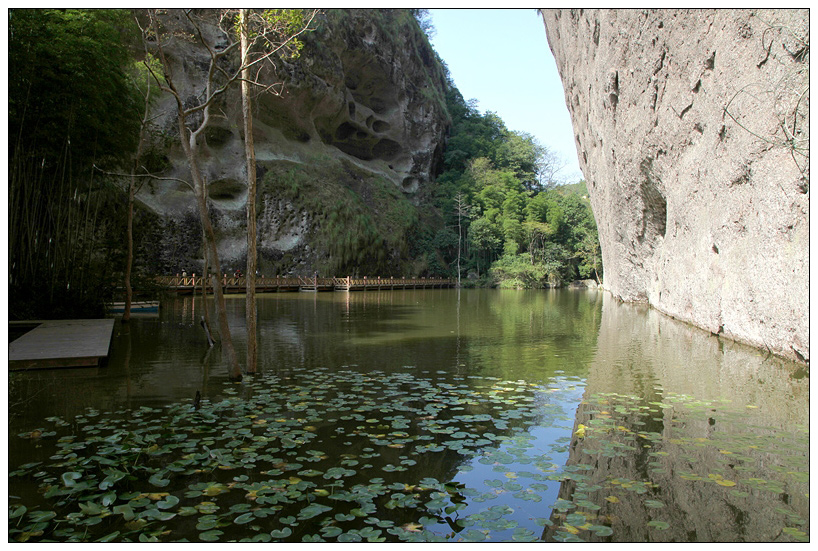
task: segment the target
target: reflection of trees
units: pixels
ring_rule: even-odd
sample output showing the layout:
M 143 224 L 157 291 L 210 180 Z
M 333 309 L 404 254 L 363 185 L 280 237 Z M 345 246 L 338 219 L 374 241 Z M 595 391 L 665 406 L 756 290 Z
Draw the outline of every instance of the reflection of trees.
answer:
M 516 380 L 530 375 L 541 379 L 557 366 L 548 363 L 558 351 L 587 339 L 582 335 L 595 335 L 595 329 L 570 337 L 572 330 L 597 323 L 598 307 L 579 298 L 579 294 L 540 292 L 500 293 L 464 289 L 460 294 L 458 315 L 457 293 L 446 290 L 408 290 L 402 291 L 339 293 L 292 293 L 259 296 L 259 371 L 277 372 L 303 366 L 322 366 L 335 369 L 348 364 L 361 372 L 376 369 L 451 370 L 456 367 L 461 374 L 489 374 Z M 111 411 L 129 404 L 153 405 L 192 398 L 198 389 L 206 396 L 205 387 L 217 388 L 226 371 L 218 345 L 210 353 L 199 322 L 202 311 L 201 296 L 164 299 L 159 318 L 134 318 L 128 339 L 117 323 L 107 366 L 99 369 L 52 370 L 22 374 L 15 379 L 14 398 L 23 400 L 32 395 L 49 396 L 36 411 L 20 412 L 19 421 L 23 429 L 45 416 L 72 417 L 88 407 Z M 236 347 L 241 357 L 245 337 L 243 295 L 227 295 L 226 302 Z M 567 315 L 557 313 L 560 306 L 568 306 Z M 497 299 L 503 304 L 499 308 L 491 306 Z
M 574 503 L 555 510 L 542 538 L 549 540 L 565 530 L 568 515 L 585 514 L 590 524 L 610 526 L 614 532 L 609 536 L 598 536 L 586 527 L 576 534 L 585 541 L 790 541 L 786 529 L 808 531 L 808 447 L 805 434 L 796 425 L 807 426 L 808 383 L 791 363 L 762 355 L 756 350 L 727 342 L 652 311 L 620 303 L 605 295 L 596 356 L 588 375 L 585 398 L 578 408 L 574 430 L 581 424 L 587 428 L 585 438 L 572 437 L 566 471 L 569 475 L 561 482 L 559 498 Z M 668 525 L 651 526 L 652 520 Z
M 475 336 L 468 351 L 472 363 L 493 374 L 510 379 L 543 380 L 558 370 L 584 374 L 592 358 L 598 331 L 601 293 L 569 290 L 515 291 L 493 291 L 491 299 L 477 304 L 466 318 L 466 332 Z M 467 301 L 472 297 L 465 293 Z

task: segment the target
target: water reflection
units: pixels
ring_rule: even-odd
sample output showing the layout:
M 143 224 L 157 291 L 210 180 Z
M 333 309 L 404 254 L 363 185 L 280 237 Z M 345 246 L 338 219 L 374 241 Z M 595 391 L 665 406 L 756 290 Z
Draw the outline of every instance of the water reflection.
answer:
M 240 462 L 253 483 L 264 481 L 288 493 L 297 516 L 306 487 L 280 482 L 305 470 L 329 473 L 340 465 L 356 472 L 341 481 L 343 489 L 373 504 L 385 525 L 409 523 L 411 536 L 477 539 L 486 531 L 494 540 L 531 538 L 595 541 L 787 541 L 808 533 L 807 446 L 808 374 L 792 364 L 723 340 L 639 306 L 626 305 L 596 291 L 546 291 L 410 290 L 360 293 L 287 293 L 259 296 L 260 376 L 230 385 L 219 347 L 209 348 L 199 322 L 204 307 L 198 296 L 165 300 L 158 318 L 116 325 L 109 364 L 99 369 L 55 370 L 16 374 L 10 379 L 10 465 L 47 459 L 59 451 L 52 440 L 17 439 L 17 433 L 46 426 L 45 418 L 75 419 L 70 430 L 79 431 L 88 408 L 106 413 L 112 427 L 119 423 L 116 412 L 156 407 L 157 423 L 144 429 L 162 435 L 166 406 L 190 404 L 196 392 L 230 424 L 202 437 L 202 426 L 179 424 L 177 431 L 192 431 L 188 442 L 226 450 L 225 457 L 245 445 Z M 246 342 L 243 295 L 227 296 L 228 315 L 241 360 Z M 282 432 L 269 432 L 270 441 L 290 441 L 273 452 L 267 441 L 246 436 L 277 423 Z M 234 484 L 235 470 L 213 470 L 211 483 Z M 36 496 L 36 484 L 15 479 L 15 495 Z M 224 509 L 241 503 L 240 495 L 219 496 Z M 309 523 L 291 531 L 295 542 L 315 527 Z M 451 485 L 435 491 L 429 478 Z M 266 531 L 283 529 L 271 520 L 265 526 Z
M 579 405 L 573 431 L 583 428 L 572 439 L 567 465 L 581 474 L 563 480 L 558 495 L 567 505 L 552 515 L 553 525 L 544 531 L 543 539 L 581 539 L 585 541 L 786 541 L 808 537 L 808 377 L 798 377 L 798 366 L 737 344 L 721 340 L 648 309 L 621 304 L 606 295 L 603 304 L 597 352 L 588 374 L 583 402 Z M 613 533 L 598 536 L 590 527 L 608 525 Z

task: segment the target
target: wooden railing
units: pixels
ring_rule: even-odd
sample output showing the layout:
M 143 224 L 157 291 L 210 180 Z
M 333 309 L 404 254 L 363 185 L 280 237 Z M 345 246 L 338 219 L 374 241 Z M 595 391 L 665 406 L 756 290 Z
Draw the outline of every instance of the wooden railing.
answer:
M 257 276 L 255 287 L 257 292 L 316 291 L 325 291 L 338 290 L 342 291 L 407 289 L 416 288 L 445 288 L 454 287 L 456 283 L 453 279 L 436 278 L 352 277 L 309 277 L 305 276 L 289 277 L 271 277 Z M 158 285 L 179 293 L 201 292 L 204 278 L 200 275 L 178 275 L 172 276 L 157 276 L 155 279 Z M 243 293 L 246 289 L 246 278 L 242 276 L 231 276 L 224 274 L 220 280 L 225 293 Z M 213 292 L 212 281 L 206 281 L 206 292 Z

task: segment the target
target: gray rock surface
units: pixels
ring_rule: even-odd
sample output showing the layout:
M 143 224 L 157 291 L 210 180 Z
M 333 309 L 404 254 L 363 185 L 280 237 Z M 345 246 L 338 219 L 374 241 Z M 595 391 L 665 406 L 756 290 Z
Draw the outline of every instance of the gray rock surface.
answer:
M 564 85 L 566 102 L 572 118 L 579 161 L 586 179 L 598 227 L 605 271 L 604 286 L 625 301 L 644 301 L 664 313 L 718 334 L 763 348 L 790 359 L 809 361 L 809 167 L 808 10 L 541 10 L 545 30 Z
M 254 134 L 259 180 L 275 172 L 279 182 L 259 186 L 258 211 L 260 270 L 269 275 L 276 271 L 310 274 L 323 263 L 330 266 L 327 240 L 319 240 L 321 219 L 333 211 L 330 203 L 321 213 L 307 207 L 308 197 L 283 197 L 270 189 L 284 184 L 278 173 L 321 167 L 322 186 L 337 186 L 337 195 L 345 196 L 351 181 L 362 180 L 357 171 L 394 188 L 402 199 L 417 205 L 442 160 L 442 145 L 449 122 L 444 102 L 445 75 L 426 38 L 408 10 L 328 10 L 316 19 L 313 31 L 302 35 L 305 44 L 300 59 L 294 62 L 277 60 L 276 73 L 262 73 L 266 84 L 279 83 L 280 95 L 256 93 L 254 112 Z M 201 165 L 208 181 L 209 197 L 225 271 L 243 267 L 246 254 L 245 217 L 247 189 L 240 93 L 238 85 L 230 89 L 212 112 L 213 119 L 206 133 Z M 192 101 L 203 91 L 209 61 L 208 51 L 195 40 L 185 40 L 181 33 L 167 48 L 177 88 Z M 167 220 L 180 219 L 185 212 L 196 212 L 192 192 L 181 182 L 166 180 L 153 182 L 149 191 L 140 193 L 137 199 Z M 155 124 L 166 138 L 168 169 L 160 176 L 190 181 L 189 169 L 178 139 L 174 99 L 166 95 L 154 106 Z M 193 11 L 209 44 L 227 43 L 219 26 L 216 10 Z M 192 27 L 181 14 L 172 11 L 168 16 L 184 27 Z M 188 267 L 201 262 L 201 256 L 179 261 Z M 343 181 L 336 176 L 356 173 Z M 284 255 L 291 259 L 282 264 Z

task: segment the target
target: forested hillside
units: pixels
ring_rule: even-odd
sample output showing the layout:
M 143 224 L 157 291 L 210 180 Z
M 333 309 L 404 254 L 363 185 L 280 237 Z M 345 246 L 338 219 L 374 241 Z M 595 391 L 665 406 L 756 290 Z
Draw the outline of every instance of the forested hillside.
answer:
M 434 191 L 435 207 L 445 214 L 446 226 L 433 235 L 430 265 L 435 271 L 466 279 L 472 284 L 520 288 L 558 286 L 579 278 L 601 280 L 602 268 L 596 229 L 584 182 L 559 185 L 555 180 L 560 161 L 529 134 L 509 130 L 495 112 L 480 113 L 472 101 L 466 101 L 450 79 L 446 105 L 453 121 L 444 156 L 444 171 L 437 179 Z

